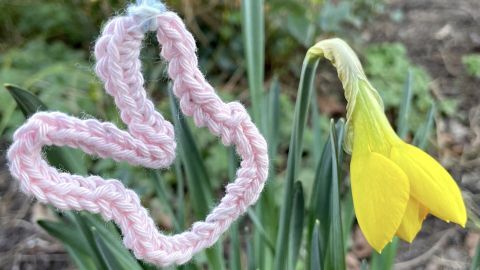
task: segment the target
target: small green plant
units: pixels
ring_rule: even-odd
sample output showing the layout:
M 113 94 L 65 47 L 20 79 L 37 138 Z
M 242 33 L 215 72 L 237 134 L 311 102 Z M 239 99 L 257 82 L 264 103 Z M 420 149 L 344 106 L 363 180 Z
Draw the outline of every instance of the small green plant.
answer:
M 424 116 L 429 110 L 432 104 L 432 99 L 429 89 L 429 84 L 432 80 L 426 70 L 420 66 L 411 63 L 407 54 L 405 46 L 399 43 L 383 43 L 370 45 L 366 48 L 363 57 L 365 61 L 365 71 L 374 87 L 378 89 L 386 89 L 379 94 L 383 97 L 386 110 L 394 110 L 401 107 L 403 100 L 402 96 L 404 91 L 406 74 L 410 74 L 409 76 L 412 99 L 409 118 L 410 126 L 410 130 L 417 130 L 423 122 Z M 456 103 L 451 100 L 440 100 L 438 104 L 439 111 L 451 115 L 455 111 Z
M 468 74 L 473 77 L 480 78 L 480 54 L 470 54 L 468 55 L 464 55 L 462 58 L 462 62 L 465 67 Z

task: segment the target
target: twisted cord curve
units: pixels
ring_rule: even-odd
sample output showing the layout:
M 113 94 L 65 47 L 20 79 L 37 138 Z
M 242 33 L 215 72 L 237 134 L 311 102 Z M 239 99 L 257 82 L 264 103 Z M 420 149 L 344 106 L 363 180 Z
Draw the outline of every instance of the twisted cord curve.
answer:
M 91 119 L 81 120 L 59 112 L 38 112 L 14 133 L 14 141 L 7 154 L 11 174 L 20 181 L 20 187 L 22 191 L 63 210 L 85 210 L 100 214 L 107 220 L 113 220 L 122 231 L 124 245 L 133 251 L 137 258 L 162 266 L 186 263 L 197 252 L 214 244 L 236 218 L 245 212 L 247 208 L 257 200 L 266 180 L 268 171 L 268 161 L 266 141 L 252 122 L 244 107 L 238 102 L 224 103 L 218 96 L 199 70 L 195 42 L 178 15 L 166 10 L 153 18 L 156 29 L 162 57 L 168 61 L 168 75 L 173 81 L 173 92 L 179 100 L 181 111 L 188 116 L 192 116 L 196 127 L 206 127 L 226 145 L 235 145 L 238 154 L 242 160 L 234 182 L 227 185 L 225 195 L 204 221 L 195 222 L 189 231 L 174 235 L 164 235 L 158 229 L 136 193 L 124 187 L 122 183 L 114 179 L 106 180 L 98 176 L 80 176 L 61 172 L 47 164 L 41 153 L 43 145 L 67 146 L 81 149 L 89 154 L 153 168 L 167 168 L 175 159 L 175 144 L 173 126 L 156 111 L 153 104 L 147 97 L 143 85 L 139 55 L 145 29 L 142 21 L 132 16 L 115 17 L 107 23 L 95 46 L 96 72 L 105 84 L 105 90 L 114 98 L 122 120 L 128 127 L 128 132 L 119 129 L 111 123 Z

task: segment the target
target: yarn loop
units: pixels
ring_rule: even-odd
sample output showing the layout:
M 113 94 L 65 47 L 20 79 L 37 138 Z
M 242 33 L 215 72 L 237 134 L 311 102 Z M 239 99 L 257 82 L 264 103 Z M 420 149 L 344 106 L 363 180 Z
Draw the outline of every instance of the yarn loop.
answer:
M 145 0 L 128 8 L 129 16 L 116 16 L 106 24 L 95 46 L 96 73 L 104 83 L 106 92 L 113 97 L 123 122 L 127 125 L 128 131 L 121 130 L 112 123 L 89 119 L 82 120 L 59 112 L 39 112 L 30 117 L 15 133 L 7 155 L 9 168 L 13 177 L 19 180 L 21 191 L 37 198 L 40 202 L 50 204 L 62 210 L 84 210 L 102 215 L 104 219 L 114 221 L 122 232 L 124 245 L 132 251 L 136 257 L 160 266 L 186 263 L 196 253 L 213 245 L 237 218 L 258 199 L 266 180 L 269 166 L 266 141 L 252 122 L 245 108 L 238 102 L 224 103 L 218 96 L 199 70 L 194 39 L 176 13 L 166 10 L 164 5 L 157 1 Z M 168 63 L 168 74 L 173 82 L 173 93 L 178 98 L 181 111 L 188 116 L 192 116 L 196 126 L 208 128 L 211 133 L 219 137 L 225 145 L 233 144 L 242 161 L 236 173 L 236 179 L 227 185 L 225 195 L 204 220 L 193 223 L 190 230 L 174 235 L 166 235 L 160 232 L 135 192 L 125 187 L 120 181 L 92 175 L 86 177 L 62 172 L 50 166 L 42 155 L 42 146 L 52 145 L 78 148 L 89 154 L 153 168 L 166 168 L 174 162 L 176 146 L 173 125 L 157 112 L 146 94 L 139 57 L 145 30 L 155 30 L 161 47 L 161 55 Z

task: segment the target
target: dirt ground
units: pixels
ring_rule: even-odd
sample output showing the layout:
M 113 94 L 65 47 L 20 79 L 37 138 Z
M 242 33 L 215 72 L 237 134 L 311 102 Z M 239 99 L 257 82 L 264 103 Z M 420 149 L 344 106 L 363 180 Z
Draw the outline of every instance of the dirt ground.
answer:
M 457 113 L 454 117 L 439 116 L 436 120 L 437 140 L 438 149 L 442 149 L 438 154 L 441 161 L 461 183 L 464 197 L 468 205 L 470 219 L 466 230 L 429 217 L 417 239 L 410 245 L 402 243 L 397 258 L 396 269 L 465 269 L 469 267 L 471 255 L 480 237 L 478 230 L 478 218 L 480 214 L 480 92 L 478 88 L 480 80 L 468 76 L 461 62 L 462 55 L 475 52 L 480 53 L 480 0 L 408 0 L 406 1 L 391 1 L 387 8 L 386 14 L 370 25 L 363 33 L 368 42 L 400 42 L 404 44 L 412 61 L 424 67 L 433 78 L 430 87 L 436 99 L 453 98 L 459 101 Z M 0 187 L 0 269 L 61 269 L 72 268 L 61 245 L 36 226 L 34 220 L 44 215 L 42 208 L 19 192 L 16 183 L 11 180 L 5 167 L 5 161 L 0 157 Z M 392 22 L 388 13 L 397 10 L 402 12 L 404 18 L 399 22 Z M 353 253 L 353 265 L 362 252 L 362 246 Z M 0 149 L 6 149 L 4 144 Z
M 46 208 L 19 192 L 17 182 L 12 180 L 6 167 L 3 155 L 0 159 L 0 269 L 24 270 L 51 269 L 68 269 L 70 262 L 61 244 L 47 234 L 36 224 L 36 220 L 45 215 Z M 7 145 L 1 145 L 0 149 L 6 149 Z

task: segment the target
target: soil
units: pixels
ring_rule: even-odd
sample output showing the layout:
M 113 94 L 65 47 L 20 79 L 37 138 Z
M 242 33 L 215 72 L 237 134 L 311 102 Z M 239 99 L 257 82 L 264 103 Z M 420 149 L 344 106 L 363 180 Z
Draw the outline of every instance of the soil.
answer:
M 61 244 L 46 233 L 36 224 L 36 220 L 44 218 L 48 214 L 46 207 L 32 200 L 19 191 L 18 182 L 12 180 L 7 169 L 5 157 L 1 155 L 0 160 L 0 269 L 13 269 L 17 270 L 22 269 L 72 269 L 70 261 Z M 0 149 L 6 149 L 7 145 L 3 144 Z
M 438 157 L 460 183 L 464 197 L 467 203 L 470 218 L 466 229 L 429 217 L 426 221 L 416 240 L 411 244 L 401 243 L 395 265 L 395 269 L 465 269 L 469 267 L 473 250 L 480 238 L 477 227 L 472 220 L 477 220 L 480 213 L 480 93 L 478 87 L 480 80 L 468 76 L 461 62 L 461 57 L 466 54 L 475 52 L 480 53 L 480 0 L 474 0 L 414 0 L 398 1 L 388 2 L 385 13 L 366 28 L 362 36 L 370 43 L 381 42 L 401 42 L 406 46 L 409 56 L 413 62 L 424 67 L 433 78 L 430 88 L 437 99 L 452 98 L 458 100 L 459 104 L 456 115 L 451 117 L 439 116 L 436 120 L 437 135 L 434 144 L 438 145 Z M 44 232 L 36 225 L 35 220 L 45 215 L 42 207 L 19 192 L 16 181 L 12 181 L 5 166 L 5 159 L 0 157 L 0 269 L 61 269 L 72 268 L 68 258 L 60 244 Z M 354 270 L 361 257 L 367 256 L 371 251 L 360 246 L 361 253 L 353 253 L 348 256 L 349 264 Z M 402 14 L 401 21 L 395 21 L 390 17 L 392 13 Z M 354 242 L 361 245 L 361 241 L 355 237 Z M 0 149 L 6 149 L 5 144 Z

